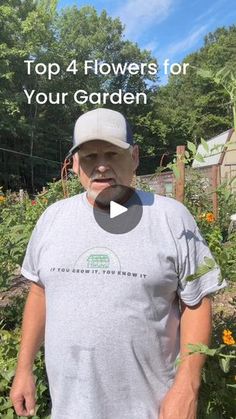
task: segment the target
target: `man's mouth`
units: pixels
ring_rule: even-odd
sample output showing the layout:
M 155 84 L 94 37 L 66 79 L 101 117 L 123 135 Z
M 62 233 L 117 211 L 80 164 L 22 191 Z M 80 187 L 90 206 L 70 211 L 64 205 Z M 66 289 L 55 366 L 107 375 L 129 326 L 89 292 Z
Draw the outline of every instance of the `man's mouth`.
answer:
M 102 183 L 100 184 L 105 183 L 113 183 L 115 182 L 113 178 L 97 178 L 95 179 L 91 182 L 96 183 Z

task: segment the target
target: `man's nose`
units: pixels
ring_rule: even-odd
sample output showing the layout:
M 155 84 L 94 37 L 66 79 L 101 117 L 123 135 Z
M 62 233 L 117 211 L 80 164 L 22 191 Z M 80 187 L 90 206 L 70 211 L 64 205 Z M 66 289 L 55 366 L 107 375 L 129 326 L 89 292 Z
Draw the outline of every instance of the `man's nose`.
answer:
M 97 170 L 102 173 L 103 173 L 110 169 L 109 164 L 104 160 L 100 161 L 99 161 L 97 165 Z

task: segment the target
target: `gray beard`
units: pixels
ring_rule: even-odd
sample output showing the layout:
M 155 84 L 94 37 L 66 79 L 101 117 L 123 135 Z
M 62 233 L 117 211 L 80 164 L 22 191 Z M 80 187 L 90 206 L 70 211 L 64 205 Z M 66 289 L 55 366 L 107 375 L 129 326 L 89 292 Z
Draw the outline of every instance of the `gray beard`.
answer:
M 107 193 L 105 188 L 103 192 L 95 192 L 89 189 L 87 191 L 87 195 L 94 200 L 96 200 L 96 202 L 99 206 L 99 204 L 103 207 L 109 207 L 110 205 L 110 201 L 114 200 L 116 202 L 122 202 L 124 199 L 126 194 L 126 190 L 120 185 L 115 185 L 115 187 L 109 187 Z

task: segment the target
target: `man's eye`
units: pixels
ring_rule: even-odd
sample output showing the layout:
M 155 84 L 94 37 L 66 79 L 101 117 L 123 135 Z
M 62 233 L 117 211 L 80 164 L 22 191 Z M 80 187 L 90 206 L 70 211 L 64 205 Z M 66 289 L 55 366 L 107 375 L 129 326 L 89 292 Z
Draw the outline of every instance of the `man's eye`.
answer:
M 108 152 L 107 155 L 109 157 L 113 157 L 118 156 L 118 153 L 116 152 Z
M 96 158 L 96 154 L 91 154 L 83 156 L 87 159 L 92 159 Z

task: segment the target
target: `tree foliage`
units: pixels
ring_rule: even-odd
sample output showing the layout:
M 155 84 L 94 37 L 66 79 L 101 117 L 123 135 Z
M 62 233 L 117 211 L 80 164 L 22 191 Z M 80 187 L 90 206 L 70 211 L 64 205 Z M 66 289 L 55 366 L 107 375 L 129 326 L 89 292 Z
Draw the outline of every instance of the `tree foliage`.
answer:
M 124 92 L 145 92 L 148 96 L 148 103 L 144 105 L 114 105 L 107 103 L 107 107 L 113 108 L 126 114 L 135 132 L 135 138 L 141 149 L 141 172 L 152 173 L 165 152 L 174 153 L 176 146 L 191 141 L 197 144 L 202 137 L 207 139 L 233 126 L 232 101 L 229 92 L 232 86 L 232 78 L 236 79 L 235 71 L 236 65 L 236 26 L 219 28 L 205 37 L 204 46 L 199 50 L 185 57 L 183 61 L 190 63 L 187 74 L 171 75 L 166 86 L 157 86 L 157 77 L 146 73 L 131 76 L 127 71 L 124 75 L 84 73 L 84 60 L 97 60 L 115 64 L 156 62 L 149 51 L 143 50 L 136 44 L 124 38 L 124 28 L 118 18 L 111 18 L 104 9 L 100 14 L 91 6 L 81 7 L 73 6 L 57 11 L 57 0 L 7 0 L 1 2 L 0 9 L 0 148 L 11 149 L 12 153 L 0 150 L 1 167 L 0 172 L 0 182 L 5 188 L 18 189 L 22 187 L 33 193 L 51 179 L 59 176 L 61 164 L 71 145 L 74 122 L 82 112 L 95 108 L 90 102 L 80 106 L 73 99 L 73 93 L 80 88 L 89 92 L 107 92 L 111 93 L 120 89 Z M 34 100 L 29 105 L 23 90 L 48 93 L 69 92 L 66 104 L 36 104 Z M 35 64 L 42 62 L 46 64 L 56 62 L 61 66 L 61 73 L 49 80 L 46 74 L 38 75 L 33 71 L 31 75 L 27 75 L 24 60 L 33 59 Z M 73 74 L 65 70 L 73 59 L 77 62 L 77 73 Z M 216 83 L 215 78 L 217 74 L 224 78 L 224 83 Z M 201 77 L 204 71 L 210 72 L 215 77 Z M 26 157 L 14 152 L 26 153 Z
M 72 93 L 81 88 L 89 92 L 111 92 L 120 88 L 124 92 L 152 92 L 147 82 L 156 78 L 148 74 L 131 75 L 127 72 L 122 76 L 108 75 L 96 75 L 90 72 L 87 76 L 84 72 L 84 60 L 97 60 L 112 63 L 155 62 L 149 51 L 139 49 L 138 45 L 124 39 L 123 27 L 119 19 L 111 19 L 104 10 L 100 15 L 93 7 L 86 6 L 79 9 L 75 6 L 66 8 L 58 13 L 55 0 L 10 0 L 0 5 L 0 24 L 1 28 L 0 45 L 0 69 L 1 73 L 0 96 L 0 147 L 27 154 L 33 157 L 28 157 L 1 151 L 2 169 L 0 176 L 0 182 L 13 189 L 23 186 L 32 191 L 45 184 L 45 180 L 58 176 L 60 165 L 72 144 L 72 134 L 74 122 L 81 113 L 94 107 L 92 104 L 79 105 L 74 102 Z M 40 105 L 36 103 L 28 104 L 23 90 L 49 93 L 68 92 L 67 104 L 48 104 Z M 41 62 L 45 64 L 56 62 L 60 65 L 61 70 L 58 76 L 48 80 L 47 74 L 39 75 L 33 71 L 28 75 L 25 60 L 34 59 L 34 65 Z M 130 107 L 120 105 L 115 108 L 124 112 L 135 122 L 135 115 L 144 113 L 141 105 Z M 72 60 L 76 60 L 78 72 L 74 74 L 65 70 Z M 37 156 L 59 163 L 36 159 L 32 156 Z M 7 176 L 7 171 L 11 172 L 11 177 Z
M 229 94 L 222 83 L 216 84 L 213 77 L 204 78 L 200 75 L 198 70 L 207 70 L 215 74 L 220 71 L 224 74 L 230 72 L 235 78 L 236 58 L 235 46 L 236 36 L 236 27 L 232 26 L 228 28 L 219 28 L 214 33 L 210 33 L 206 36 L 204 45 L 200 50 L 185 57 L 183 61 L 190 64 L 186 75 L 171 75 L 168 84 L 160 88 L 154 100 L 154 105 L 150 119 L 153 120 L 159 120 L 164 126 L 164 135 L 163 142 L 171 149 L 175 149 L 176 145 L 184 144 L 189 140 L 199 143 L 202 136 L 207 139 L 233 126 L 233 120 L 232 105 Z

